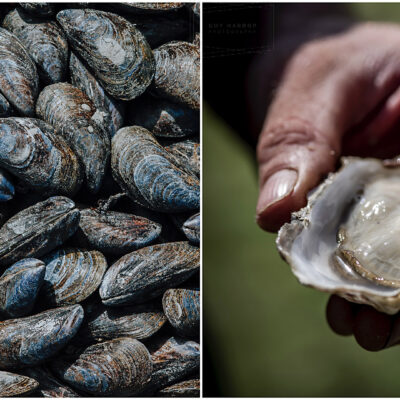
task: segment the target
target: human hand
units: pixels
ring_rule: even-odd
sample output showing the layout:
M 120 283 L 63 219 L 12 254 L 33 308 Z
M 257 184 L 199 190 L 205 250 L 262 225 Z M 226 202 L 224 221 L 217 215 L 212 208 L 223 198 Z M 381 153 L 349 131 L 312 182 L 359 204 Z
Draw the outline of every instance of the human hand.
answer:
M 257 221 L 261 228 L 274 233 L 285 222 L 290 221 L 290 214 L 306 205 L 306 194 L 320 182 L 326 174 L 334 170 L 340 155 L 372 156 L 382 158 L 392 157 L 400 152 L 400 141 L 396 135 L 400 128 L 400 26 L 389 24 L 368 24 L 359 25 L 345 33 L 309 43 L 299 49 L 288 64 L 273 102 L 270 107 L 260 136 L 257 149 L 260 191 L 257 206 Z M 333 295 L 327 306 L 327 318 L 332 329 L 339 334 L 353 334 L 361 346 L 369 350 L 377 350 L 396 343 L 400 338 L 400 319 L 377 312 L 372 307 L 353 305 Z

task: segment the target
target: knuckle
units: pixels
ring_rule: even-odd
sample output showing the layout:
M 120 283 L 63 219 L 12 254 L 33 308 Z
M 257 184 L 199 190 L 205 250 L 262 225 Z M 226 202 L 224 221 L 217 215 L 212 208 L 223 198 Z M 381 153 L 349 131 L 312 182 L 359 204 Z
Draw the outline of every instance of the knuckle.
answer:
M 260 136 L 257 148 L 257 158 L 260 169 L 260 176 L 263 181 L 272 173 L 277 170 L 287 167 L 299 167 L 299 165 L 307 166 L 311 167 L 321 175 L 329 172 L 333 169 L 340 150 L 337 143 L 318 131 L 312 123 L 295 117 L 293 117 L 282 122 L 267 126 Z
M 288 147 L 294 146 L 304 146 L 314 142 L 316 142 L 316 131 L 312 124 L 296 117 L 292 117 L 275 123 L 266 127 L 266 129 L 261 133 L 257 148 L 257 155 L 259 162 L 266 162 L 275 155 L 287 150 Z

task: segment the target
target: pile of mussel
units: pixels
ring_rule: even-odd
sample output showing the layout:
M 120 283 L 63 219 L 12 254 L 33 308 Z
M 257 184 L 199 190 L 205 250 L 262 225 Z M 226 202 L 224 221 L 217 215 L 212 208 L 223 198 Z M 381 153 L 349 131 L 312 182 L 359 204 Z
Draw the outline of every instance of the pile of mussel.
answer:
M 75 397 L 86 396 L 199 396 L 200 328 L 200 154 L 199 129 L 200 83 L 199 5 L 191 3 L 3 3 L 0 9 L 1 24 L 0 31 L 0 396 Z

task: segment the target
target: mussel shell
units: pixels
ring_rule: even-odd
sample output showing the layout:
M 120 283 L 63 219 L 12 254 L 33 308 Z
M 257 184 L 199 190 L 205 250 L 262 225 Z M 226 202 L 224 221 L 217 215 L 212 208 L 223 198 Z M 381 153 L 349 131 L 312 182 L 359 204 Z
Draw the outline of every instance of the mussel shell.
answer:
M 198 290 L 180 289 L 169 289 L 164 293 L 162 302 L 165 315 L 167 316 L 169 322 L 177 331 L 177 333 L 183 336 L 194 336 L 199 335 L 200 325 L 200 293 Z
M 195 175 L 191 175 L 189 171 L 184 169 L 156 140 L 148 130 L 138 126 L 121 128 L 112 139 L 112 153 L 111 157 L 112 171 L 114 178 L 133 200 L 145 207 L 156 211 L 167 212 L 180 212 L 198 209 L 200 205 L 200 192 L 199 181 Z
M 157 243 L 162 243 L 179 241 L 186 240 L 185 236 L 178 230 L 190 214 L 185 213 L 186 217 L 181 223 L 178 229 L 171 223 L 170 218 L 173 215 L 180 215 L 178 214 L 168 214 L 154 211 L 144 207 L 132 201 L 129 197 L 125 197 L 116 205 L 115 210 L 120 211 L 126 211 L 135 215 L 143 217 L 149 219 L 154 222 L 162 226 L 161 234 L 157 237 Z
M 68 44 L 63 32 L 55 22 L 49 21 L 44 22 L 39 20 L 35 20 L 23 13 L 22 9 L 18 8 L 8 13 L 3 22 L 3 27 L 17 36 L 25 46 L 29 54 L 37 66 L 39 75 L 46 84 L 64 81 L 68 60 Z
M 53 3 L 38 2 L 36 3 L 19 3 L 20 6 L 26 11 L 31 14 L 35 16 L 47 17 L 53 15 L 55 8 L 55 4 Z
M 112 339 L 123 336 L 127 337 L 131 337 L 139 340 L 148 338 L 161 329 L 161 328 L 167 320 L 163 312 L 153 305 L 150 304 L 112 308 L 96 304 L 95 311 L 92 311 L 92 315 L 89 315 L 80 332 L 80 336 L 84 335 L 93 340 L 108 339 Z
M 51 373 L 49 369 L 43 366 L 36 366 L 23 369 L 22 372 L 26 375 L 36 380 L 39 384 L 39 388 L 38 393 L 43 397 L 51 398 L 66 397 L 81 397 L 70 388 L 55 378 Z
M 153 372 L 150 386 L 154 389 L 159 388 L 163 388 L 181 380 L 197 371 L 200 365 L 200 347 L 198 343 L 179 338 L 172 337 L 167 340 L 155 351 L 150 353 L 153 361 Z
M 84 167 L 85 174 L 88 187 L 92 192 L 96 193 L 100 188 L 108 161 L 110 150 L 110 146 L 108 134 L 103 129 L 101 125 L 104 121 L 102 112 L 97 111 L 92 102 L 81 90 L 67 83 L 57 83 L 46 87 L 40 94 L 37 102 L 36 109 L 37 114 L 47 122 L 53 125 L 60 134 L 64 137 L 74 150 Z
M 200 177 L 200 144 L 197 142 L 189 139 L 168 145 L 169 146 L 164 147 L 178 159 L 180 164 L 186 165 L 196 176 Z
M 6 265 L 26 257 L 39 257 L 45 254 L 61 244 L 76 231 L 79 223 L 79 211 L 76 209 L 73 201 L 65 197 L 58 196 L 47 199 L 23 210 L 15 215 L 6 222 L 0 230 L 0 265 Z
M 26 185 L 40 191 L 44 191 L 48 194 L 63 194 L 71 196 L 75 194 L 80 186 L 82 178 L 79 162 L 75 154 L 63 138 L 56 135 L 52 126 L 38 119 L 28 118 L 11 117 L 0 119 L 0 165 L 25 182 Z
M 107 262 L 104 256 L 98 251 L 89 251 L 77 249 L 59 249 L 42 258 L 46 266 L 46 271 L 41 294 L 47 304 L 56 306 L 74 304 L 81 302 L 91 295 L 98 287 L 107 268 Z
M 77 389 L 93 395 L 104 396 L 128 396 L 133 395 L 142 390 L 149 380 L 152 372 L 152 363 L 150 355 L 148 351 L 144 345 L 135 339 L 124 337 L 89 346 L 75 360 L 59 359 L 51 363 L 52 369 L 61 379 Z
M 154 78 L 154 85 L 153 90 L 156 95 L 177 102 L 184 104 L 189 107 L 196 110 L 200 110 L 200 51 L 198 47 L 192 43 L 180 41 L 175 41 L 165 44 L 154 50 L 154 55 L 156 62 L 156 72 Z
M 123 3 L 119 5 L 125 9 L 138 14 L 157 14 L 177 10 L 183 7 L 186 3 L 178 2 L 161 2 L 163 3 L 157 2 L 136 2 L 134 3 Z
M 0 371 L 0 397 L 14 397 L 23 395 L 27 395 L 31 393 L 38 388 L 39 384 L 36 380 L 25 376 L 5 371 Z
M 36 67 L 20 40 L 13 34 L 9 32 L 4 28 L 0 28 L 0 58 L 2 61 L 0 65 L 0 90 L 7 100 L 16 108 L 18 112 L 26 116 L 33 116 L 35 111 L 34 108 L 36 98 L 38 94 L 38 86 L 39 80 Z
M 185 234 L 190 241 L 196 244 L 200 244 L 200 226 L 201 222 L 200 213 L 197 213 L 185 221 L 185 222 L 182 227 L 182 229 Z
M 0 278 L 0 313 L 8 317 L 15 318 L 29 314 L 33 307 L 37 296 L 44 280 L 45 266 L 43 262 L 37 259 L 31 258 L 27 258 L 19 261 L 7 269 Z
M 104 276 L 99 292 L 103 302 L 105 305 L 116 306 L 124 304 L 142 303 L 163 293 L 166 288 L 175 287 L 187 279 L 199 269 L 200 253 L 199 248 L 193 246 L 186 242 L 172 242 L 146 247 L 126 255 L 121 258 L 114 264 L 109 269 Z
M 196 32 L 193 42 L 194 45 L 198 47 L 200 47 L 200 38 L 201 40 L 199 32 Z M 200 3 L 195 3 L 198 4 Z
M 71 83 L 78 88 L 80 88 L 91 100 L 97 109 L 105 110 L 109 115 L 108 131 L 111 137 L 123 126 L 123 116 L 125 109 L 125 104 L 113 98 L 105 92 L 102 87 L 75 54 L 71 52 L 69 67 L 71 75 Z
M 76 234 L 78 242 L 85 246 L 89 246 L 108 254 L 122 255 L 148 245 L 155 241 L 160 234 L 161 230 L 160 225 L 145 218 L 129 214 L 110 211 L 99 211 L 95 209 L 84 209 L 79 212 L 81 216 L 78 230 Z
M 7 201 L 11 200 L 15 194 L 15 190 L 14 186 L 11 181 L 11 179 L 9 175 L 6 171 L 0 169 L 0 202 Z
M 57 19 L 66 33 L 73 48 L 89 66 L 103 87 L 111 96 L 123 100 L 130 100 L 142 94 L 150 84 L 153 78 L 155 70 L 155 63 L 153 54 L 150 47 L 142 34 L 136 27 L 120 16 L 110 13 L 96 10 L 69 9 L 61 11 L 57 14 Z
M 199 21 L 200 17 L 200 2 L 197 2 L 191 6 L 192 11 L 195 16 Z
M 164 397 L 200 397 L 200 379 L 192 379 L 190 380 L 186 380 L 167 387 L 161 390 L 157 394 L 157 396 Z
M 11 116 L 14 112 L 14 111 L 9 101 L 0 93 L 0 118 L 3 118 Z
M 129 124 L 142 126 L 147 129 L 153 134 L 159 137 L 172 138 L 180 138 L 194 134 L 198 134 L 200 125 L 199 116 L 198 112 L 182 105 L 171 102 L 166 100 L 158 99 L 148 96 L 143 96 L 144 98 L 140 97 L 137 101 L 134 101 L 129 110 L 130 117 Z
M 76 333 L 83 319 L 83 309 L 79 304 L 74 306 L 62 307 L 46 311 L 32 316 L 4 321 L 0 323 L 0 368 L 22 368 L 26 366 L 35 365 L 43 362 L 59 352 Z

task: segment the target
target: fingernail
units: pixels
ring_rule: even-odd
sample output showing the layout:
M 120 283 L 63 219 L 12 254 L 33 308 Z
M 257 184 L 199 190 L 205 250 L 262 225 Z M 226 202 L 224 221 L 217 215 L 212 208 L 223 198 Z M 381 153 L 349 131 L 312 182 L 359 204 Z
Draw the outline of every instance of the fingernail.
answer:
M 298 176 L 297 171 L 290 169 L 284 169 L 277 172 L 270 176 L 266 182 L 261 190 L 259 197 L 258 202 L 256 209 L 258 214 L 260 214 L 266 209 L 274 203 L 284 198 L 293 191 L 293 189 L 297 181 Z

